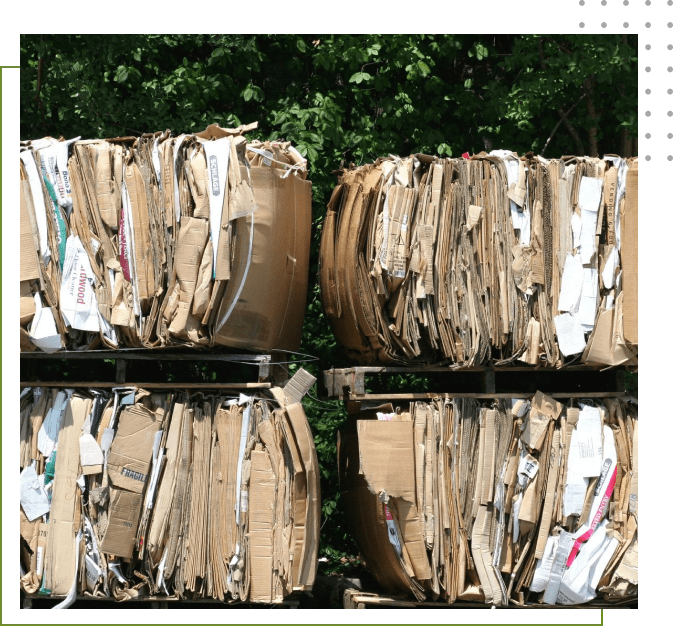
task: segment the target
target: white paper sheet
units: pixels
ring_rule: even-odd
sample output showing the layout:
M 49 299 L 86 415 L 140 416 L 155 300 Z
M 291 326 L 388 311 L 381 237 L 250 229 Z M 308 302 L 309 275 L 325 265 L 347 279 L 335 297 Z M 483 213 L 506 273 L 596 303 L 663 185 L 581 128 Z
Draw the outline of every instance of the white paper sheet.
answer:
M 548 536 L 544 551 L 542 558 L 538 560 L 532 582 L 530 586 L 530 590 L 536 592 L 541 592 L 545 590 L 549 582 L 552 566 L 559 542 L 559 536 Z
M 582 262 L 580 255 L 573 255 L 569 252 L 564 265 L 558 307 L 559 311 L 576 312 L 579 310 L 579 306 L 584 280 L 584 272 Z
M 566 561 L 572 547 L 575 538 L 572 534 L 562 530 L 559 536 L 559 541 L 554 560 L 552 564 L 550 577 L 543 598 L 543 602 L 547 604 L 556 604 L 562 578 L 566 569 Z
M 80 463 L 82 467 L 90 466 L 103 465 L 104 461 L 103 453 L 97 442 L 90 433 L 81 435 L 79 440 L 80 452 Z
M 584 331 L 589 333 L 594 327 L 595 323 L 599 292 L 598 287 L 598 271 L 593 267 L 588 267 L 584 266 L 583 271 L 584 277 L 579 309 L 579 319 Z
M 595 252 L 595 237 L 596 225 L 601 195 L 603 180 L 589 177 L 582 177 L 580 184 L 579 197 L 578 201 L 581 211 L 582 228 L 580 239 L 580 251 L 583 264 L 588 264 Z
M 579 214 L 574 211 L 571 218 L 571 225 L 573 237 L 573 248 L 577 250 L 580 246 L 581 242 L 582 224 L 582 220 Z
M 614 438 L 614 434 L 610 426 L 604 425 L 603 432 L 602 451 L 600 469 L 598 474 L 600 478 L 593 495 L 593 499 L 589 515 L 585 524 L 577 531 L 577 535 L 580 536 L 592 528 L 596 528 L 598 524 L 607 513 L 608 509 L 606 495 L 617 466 L 617 455 Z M 592 428 L 596 426 L 592 423 Z
M 596 587 L 604 571 L 606 566 L 619 544 L 619 540 L 615 537 L 611 538 L 606 532 L 606 522 L 603 522 L 584 546 L 579 555 L 563 575 L 557 600 L 561 604 L 578 604 L 587 602 L 596 597 Z
M 158 148 L 159 140 L 158 136 L 154 141 L 153 145 L 152 154 L 152 162 L 160 193 L 162 189 L 161 166 L 159 158 L 159 152 Z
M 619 263 L 619 253 L 617 247 L 613 247 L 606 261 L 604 269 L 601 275 L 605 288 L 610 289 L 614 286 L 615 271 Z
M 36 310 L 34 317 L 28 329 L 29 338 L 32 343 L 45 352 L 49 353 L 57 351 L 63 347 L 61 337 L 58 332 L 51 308 L 42 306 L 40 294 L 34 294 L 34 299 Z
M 568 356 L 580 353 L 584 350 L 586 343 L 583 330 L 578 315 L 574 315 L 570 313 L 565 313 L 554 317 L 555 326 L 560 350 L 564 356 Z
M 26 516 L 30 522 L 48 513 L 50 509 L 50 504 L 46 493 L 41 485 L 35 470 L 32 466 L 28 466 L 20 473 L 20 502 Z
M 599 409 L 591 406 L 584 406 L 580 411 L 576 429 L 572 432 L 571 444 L 569 455 L 568 471 L 585 478 L 600 476 L 603 459 L 603 434 Z M 574 455 L 571 464 L 570 455 Z

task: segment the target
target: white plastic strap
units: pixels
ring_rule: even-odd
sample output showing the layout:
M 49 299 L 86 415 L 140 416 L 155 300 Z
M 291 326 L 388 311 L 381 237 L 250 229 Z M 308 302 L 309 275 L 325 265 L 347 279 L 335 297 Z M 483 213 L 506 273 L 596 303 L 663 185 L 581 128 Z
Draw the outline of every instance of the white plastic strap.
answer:
M 302 170 L 302 171 L 306 169 L 306 161 L 303 163 L 293 164 L 289 164 L 279 161 L 275 159 L 266 151 L 248 146 L 245 149 L 252 152 L 258 154 L 264 158 L 265 166 L 267 161 L 269 161 L 269 166 L 271 161 L 279 164 L 287 170 L 283 176 L 284 179 L 292 172 L 296 170 Z
M 243 288 L 245 284 L 251 263 L 254 238 L 254 213 L 250 214 L 251 221 L 250 225 L 249 246 L 246 262 L 246 265 L 242 280 L 239 285 L 235 296 L 228 309 L 215 330 L 216 334 L 221 329 L 228 319 L 236 305 L 238 301 Z

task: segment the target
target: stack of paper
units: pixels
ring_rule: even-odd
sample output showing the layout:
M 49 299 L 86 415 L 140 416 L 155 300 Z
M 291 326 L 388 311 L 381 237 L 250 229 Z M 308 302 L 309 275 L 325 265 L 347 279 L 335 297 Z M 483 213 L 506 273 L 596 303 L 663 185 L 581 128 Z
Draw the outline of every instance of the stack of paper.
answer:
M 442 159 L 425 155 L 382 158 L 373 163 L 341 172 L 328 206 L 320 249 L 320 279 L 322 303 L 338 340 L 357 363 L 425 363 L 443 359 L 461 367 L 492 363 L 500 365 L 516 361 L 558 368 L 571 361 L 612 365 L 637 362 L 637 159 L 565 157 L 551 161 L 528 155 L 520 157 L 506 150 L 459 159 Z
M 233 397 L 154 393 L 134 388 L 117 389 L 112 393 L 93 390 L 89 393 L 34 388 L 22 395 L 21 450 L 21 587 L 27 592 L 64 596 L 70 592 L 120 600 L 157 595 L 194 599 L 207 597 L 225 601 L 279 602 L 296 590 L 310 590 L 315 579 L 320 521 L 320 494 L 317 458 L 311 432 L 301 404 L 277 387 L 269 398 L 241 396 Z
M 311 219 L 311 183 L 306 180 L 308 162 L 287 142 L 247 142 L 243 134 L 258 127 L 256 123 L 230 130 L 212 124 L 202 133 L 172 136 L 170 131 L 114 139 L 57 141 L 51 138 L 22 142 L 20 156 L 21 182 L 21 351 L 134 347 L 154 348 L 169 345 L 212 346 L 218 344 L 262 351 L 273 349 L 298 350 L 307 290 Z
M 339 459 L 343 501 L 352 517 L 359 546 L 367 566 L 385 589 L 413 593 L 418 599 L 471 600 L 501 606 L 510 604 L 583 604 L 600 596 L 613 600 L 637 597 L 638 572 L 637 549 L 638 492 L 637 405 L 633 399 L 573 400 L 563 404 L 539 392 L 530 400 L 504 400 L 481 405 L 472 399 L 437 399 L 430 403 L 416 402 L 396 409 L 390 404 L 364 409 L 341 438 Z

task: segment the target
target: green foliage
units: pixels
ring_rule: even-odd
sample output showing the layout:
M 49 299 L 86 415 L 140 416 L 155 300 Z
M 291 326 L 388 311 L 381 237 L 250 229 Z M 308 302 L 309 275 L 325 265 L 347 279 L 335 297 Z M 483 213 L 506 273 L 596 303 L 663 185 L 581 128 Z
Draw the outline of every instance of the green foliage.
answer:
M 30 139 L 47 135 L 90 138 L 132 135 L 169 128 L 176 134 L 199 131 L 212 122 L 231 127 L 257 120 L 261 125 L 249 138 L 289 139 L 309 161 L 314 200 L 309 295 L 301 350 L 319 357 L 319 363 L 309 366 L 314 375 L 324 368 L 352 365 L 333 337 L 321 307 L 317 282 L 319 240 L 327 203 L 336 179 L 333 172 L 351 163 L 362 164 L 391 153 L 403 156 L 416 152 L 452 156 L 500 148 L 540 152 L 548 141 L 545 157 L 593 151 L 624 154 L 623 146 L 637 152 L 637 36 L 631 35 L 39 35 L 21 35 L 21 138 Z M 322 555 L 332 561 L 357 552 L 346 531 L 345 512 L 340 509 L 335 444 L 337 430 L 347 417 L 338 403 L 323 403 L 308 398 L 306 405 L 319 455 L 323 494 Z M 201 380 L 221 379 L 208 362 L 192 375 Z M 399 386 L 423 387 L 423 379 L 394 381 Z M 167 378 L 175 376 L 170 364 L 161 365 Z

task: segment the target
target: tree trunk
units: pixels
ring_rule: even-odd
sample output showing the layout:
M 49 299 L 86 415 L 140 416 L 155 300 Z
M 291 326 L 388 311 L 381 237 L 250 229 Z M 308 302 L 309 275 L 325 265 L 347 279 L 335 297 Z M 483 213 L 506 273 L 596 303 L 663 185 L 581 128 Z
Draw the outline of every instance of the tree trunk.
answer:
M 566 129 L 574 141 L 576 146 L 576 156 L 584 156 L 585 152 L 583 144 L 581 139 L 577 131 L 573 126 L 568 119 L 566 114 L 561 107 L 557 107 L 557 111 L 563 122 Z

